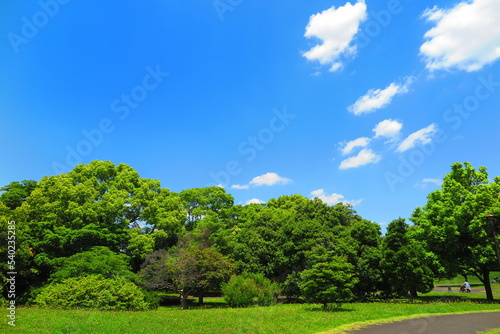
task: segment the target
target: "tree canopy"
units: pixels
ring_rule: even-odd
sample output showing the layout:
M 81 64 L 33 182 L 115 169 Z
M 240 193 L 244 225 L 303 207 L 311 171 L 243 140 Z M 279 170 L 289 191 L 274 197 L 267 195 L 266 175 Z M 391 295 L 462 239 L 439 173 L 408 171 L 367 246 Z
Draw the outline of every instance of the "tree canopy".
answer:
M 500 177 L 490 182 L 485 168 L 474 169 L 469 163 L 456 163 L 445 177 L 441 189 L 429 193 L 427 203 L 413 212 L 410 225 L 403 219 L 397 219 L 390 223 L 384 237 L 379 225 L 363 218 L 347 203 L 328 205 L 317 198 L 310 199 L 300 195 L 282 196 L 261 204 L 235 205 L 233 196 L 220 187 L 191 188 L 177 193 L 161 186 L 160 181 L 140 177 L 138 172 L 126 164 L 114 164 L 108 161 L 95 161 L 88 164 L 80 164 L 68 173 L 44 177 L 39 181 L 15 181 L 0 189 L 0 237 L 6 241 L 15 223 L 17 248 L 15 257 L 17 274 L 16 287 L 22 302 L 35 300 L 40 291 L 71 290 L 65 283 L 98 280 L 107 287 L 112 280 L 131 282 L 151 291 L 178 293 L 183 307 L 187 307 L 188 294 L 199 296 L 201 302 L 207 293 L 221 293 L 221 285 L 229 280 L 232 275 L 238 275 L 230 285 L 225 284 L 232 295 L 228 300 L 237 300 L 233 293 L 244 291 L 281 291 L 288 299 L 339 305 L 351 299 L 365 301 L 385 295 L 393 297 L 412 296 L 430 291 L 435 277 L 461 275 L 477 275 L 485 284 L 488 300 L 493 298 L 489 277 L 490 271 L 498 269 L 492 225 L 484 216 L 493 215 L 500 216 Z M 7 257 L 7 242 L 0 244 L 0 255 Z M 4 280 L 8 267 L 4 261 L 0 278 Z M 141 301 L 142 291 L 137 296 Z
M 491 226 L 485 217 L 488 214 L 500 215 L 500 178 L 496 177 L 493 182 L 489 182 L 487 171 L 485 167 L 480 167 L 477 171 L 469 162 L 452 164 L 450 172 L 444 177 L 442 188 L 432 192 L 428 195 L 427 202 L 423 207 L 415 209 L 411 219 L 419 228 L 416 232 L 416 236 L 423 241 L 428 249 L 438 256 L 440 265 L 439 274 L 443 276 L 453 276 L 457 274 L 468 275 L 474 275 L 482 281 L 486 289 L 487 299 L 493 300 L 489 276 L 491 270 L 499 270 L 495 252 L 495 241 L 492 234 Z

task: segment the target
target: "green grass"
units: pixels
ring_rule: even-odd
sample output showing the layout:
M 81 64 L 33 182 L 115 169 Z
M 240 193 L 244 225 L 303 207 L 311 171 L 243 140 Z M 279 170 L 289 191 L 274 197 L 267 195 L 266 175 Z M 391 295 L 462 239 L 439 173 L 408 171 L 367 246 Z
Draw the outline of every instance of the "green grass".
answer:
M 456 276 L 455 278 L 451 279 L 442 279 L 436 280 L 435 284 L 441 285 L 442 284 L 460 284 L 464 283 L 464 279 L 463 276 Z M 476 283 L 481 284 L 481 281 L 475 276 L 469 275 L 468 277 L 469 283 Z M 491 272 L 490 275 L 490 279 L 492 279 L 496 277 L 500 277 L 500 272 L 496 271 L 497 272 Z
M 488 304 L 467 300 L 459 302 L 429 302 L 423 298 L 414 303 L 402 302 L 389 302 L 344 304 L 341 310 L 322 311 L 319 305 L 281 304 L 270 307 L 255 307 L 240 309 L 233 309 L 210 303 L 204 308 L 195 308 L 188 310 L 181 310 L 177 307 L 162 307 L 158 310 L 142 312 L 105 312 L 82 310 L 59 310 L 36 308 L 18 308 L 16 314 L 16 326 L 12 328 L 4 319 L 0 325 L 0 332 L 5 333 L 67 334 L 110 333 L 257 333 L 314 333 L 328 331 L 349 324 L 374 321 L 386 322 L 396 318 L 407 317 L 418 314 L 428 315 L 455 312 L 484 311 L 493 310 L 500 311 L 500 304 Z

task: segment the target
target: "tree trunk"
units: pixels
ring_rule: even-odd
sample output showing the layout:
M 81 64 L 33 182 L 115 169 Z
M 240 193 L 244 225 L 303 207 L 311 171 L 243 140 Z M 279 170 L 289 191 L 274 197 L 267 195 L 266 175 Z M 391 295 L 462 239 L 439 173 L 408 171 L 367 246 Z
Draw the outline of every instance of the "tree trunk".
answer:
M 486 293 L 486 297 L 489 302 L 493 301 L 494 300 L 489 274 L 490 276 L 490 272 L 489 269 L 485 267 L 485 268 L 482 269 L 482 279 L 485 289 Z
M 204 301 L 204 297 L 203 294 L 200 294 L 199 297 L 199 301 L 198 303 L 199 305 L 203 305 Z
M 416 288 L 412 287 L 411 289 L 410 287 L 410 298 L 413 299 L 417 298 L 418 296 Z
M 188 297 L 191 291 L 191 289 L 186 289 L 188 290 L 182 290 L 180 294 L 181 300 L 181 309 L 187 309 L 189 308 L 188 303 Z

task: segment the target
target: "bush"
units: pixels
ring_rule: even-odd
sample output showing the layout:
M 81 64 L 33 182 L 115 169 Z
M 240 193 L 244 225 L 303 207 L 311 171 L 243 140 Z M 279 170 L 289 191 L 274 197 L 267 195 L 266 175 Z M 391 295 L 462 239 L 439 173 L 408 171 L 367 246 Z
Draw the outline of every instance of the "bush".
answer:
M 253 304 L 254 298 L 257 298 L 257 304 L 261 306 L 268 306 L 274 304 L 276 300 L 275 295 L 280 292 L 277 284 L 264 277 L 262 274 L 256 274 L 246 273 L 240 276 L 233 276 L 229 282 L 222 285 L 222 291 L 224 295 L 224 298 L 228 305 L 232 307 L 245 307 Z
M 69 278 L 60 283 L 53 284 L 46 286 L 36 298 L 35 303 L 41 306 L 66 309 L 71 308 L 90 308 L 104 310 L 144 310 L 148 309 L 148 304 L 144 299 L 144 295 L 136 285 L 125 279 L 121 278 L 106 279 L 99 275 L 89 275 L 91 276 Z

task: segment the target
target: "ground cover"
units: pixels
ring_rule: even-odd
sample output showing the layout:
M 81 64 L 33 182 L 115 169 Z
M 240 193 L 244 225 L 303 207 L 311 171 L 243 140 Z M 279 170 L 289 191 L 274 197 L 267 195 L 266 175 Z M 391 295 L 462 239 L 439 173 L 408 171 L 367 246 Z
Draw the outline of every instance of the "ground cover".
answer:
M 123 312 L 76 310 L 60 310 L 22 307 L 16 310 L 16 327 L 10 327 L 6 321 L 0 324 L 0 332 L 49 334 L 126 333 L 293 333 L 316 333 L 330 330 L 346 324 L 373 321 L 385 322 L 391 319 L 412 316 L 416 314 L 436 314 L 458 312 L 500 310 L 500 304 L 483 303 L 484 299 L 475 301 L 468 299 L 451 301 L 440 295 L 441 300 L 434 301 L 424 298 L 412 302 L 404 301 L 344 304 L 341 310 L 322 311 L 320 305 L 295 304 L 280 304 L 269 307 L 255 307 L 236 309 L 228 308 L 220 303 L 212 303 L 209 298 L 203 307 L 194 306 L 191 310 L 181 310 L 177 307 L 162 307 L 157 310 L 141 312 Z

